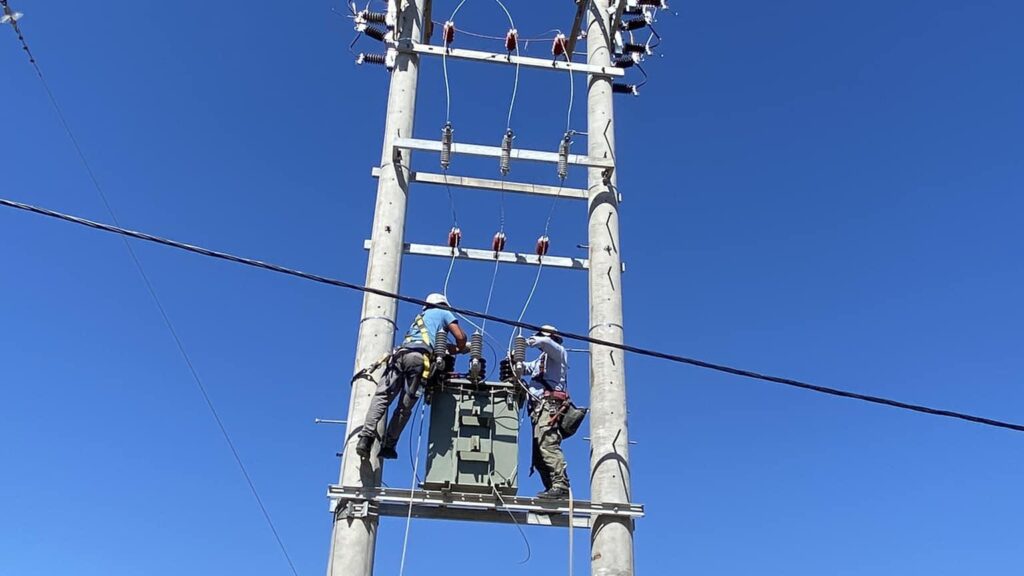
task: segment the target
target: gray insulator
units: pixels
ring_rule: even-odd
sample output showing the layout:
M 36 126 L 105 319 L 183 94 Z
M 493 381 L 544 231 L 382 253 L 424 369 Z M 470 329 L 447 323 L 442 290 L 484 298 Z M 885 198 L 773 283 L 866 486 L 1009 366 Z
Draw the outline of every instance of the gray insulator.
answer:
M 513 347 L 513 362 L 520 363 L 525 361 L 527 344 L 526 339 L 520 335 L 515 337 Z
M 502 140 L 500 162 L 500 171 L 503 176 L 507 176 L 510 171 L 510 163 L 512 147 L 512 143 L 514 136 L 513 131 L 509 129 Z
M 470 345 L 470 352 L 471 358 L 475 360 L 483 357 L 483 334 L 478 332 L 472 335 Z
M 435 336 L 433 350 L 435 357 L 442 358 L 446 356 L 448 352 L 448 346 L 447 331 L 444 329 L 439 329 Z
M 557 167 L 558 176 L 560 180 L 566 180 L 568 173 L 568 158 L 571 141 L 571 135 L 567 133 L 559 147 Z
M 440 159 L 441 167 L 446 170 L 449 168 L 451 159 L 451 151 L 453 139 L 453 130 L 450 122 L 446 123 L 442 131 L 442 147 L 440 155 Z

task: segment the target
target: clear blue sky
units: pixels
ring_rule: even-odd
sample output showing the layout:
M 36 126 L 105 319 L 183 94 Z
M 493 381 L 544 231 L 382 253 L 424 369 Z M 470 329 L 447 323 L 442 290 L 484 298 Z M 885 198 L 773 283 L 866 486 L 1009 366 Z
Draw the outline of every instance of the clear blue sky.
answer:
M 659 27 L 666 39 L 641 98 L 618 100 L 626 327 L 629 342 L 875 394 L 1022 421 L 1022 254 L 1024 91 L 1020 30 L 1024 7 L 1017 1 L 680 2 Z M 346 48 L 353 34 L 326 2 L 104 3 L 13 1 L 26 15 L 22 27 L 124 225 L 353 281 L 362 280 L 375 186 L 369 169 L 379 159 L 387 76 L 381 68 L 357 68 Z M 119 239 L 5 209 L 0 212 L 0 298 L 5 304 L 0 335 L 0 575 L 287 574 L 287 567 Z M 640 358 L 627 363 L 636 499 L 648 507 L 635 535 L 640 574 L 939 575 L 1020 574 L 1024 435 L 806 393 Z M 324 489 L 336 478 L 342 429 L 311 422 L 346 415 L 360 295 L 147 245 L 137 249 L 304 576 L 324 573 L 331 526 Z M 0 93 L 4 111 L 1 196 L 108 221 L 12 32 L 0 29 Z M 497 575 L 560 573 L 566 565 L 566 532 L 530 528 L 534 559 L 522 566 L 523 544 L 512 527 L 421 522 L 412 525 L 408 575 L 458 571 L 453 551 L 475 570 Z M 452 62 L 453 120 L 459 140 L 497 144 L 505 125 L 512 70 Z M 564 76 L 524 71 L 513 121 L 520 146 L 553 149 L 562 133 L 569 85 Z M 586 278 L 550 269 L 526 320 L 586 332 Z M 408 241 L 441 243 L 451 223 L 443 189 L 419 188 L 411 196 Z M 485 246 L 497 227 L 498 197 L 459 190 L 455 197 L 466 245 Z M 543 228 L 547 202 L 509 197 L 509 248 L 529 251 Z M 445 115 L 440 61 L 425 62 L 416 135 L 436 138 Z M 524 36 L 568 25 L 572 5 L 537 1 L 511 3 Z M 571 255 L 585 238 L 585 209 L 565 201 L 554 211 L 551 252 Z M 458 306 L 483 307 L 490 265 L 459 263 L 450 293 Z M 501 269 L 494 313 L 517 315 L 533 276 L 530 269 Z M 439 288 L 447 262 L 409 259 L 403 272 L 402 291 L 418 296 Z M 469 1 L 459 20 L 465 28 L 502 35 L 507 27 L 495 3 Z M 376 573 L 396 575 L 403 522 L 383 520 Z M 578 494 L 587 496 L 587 445 L 578 437 L 566 443 Z M 586 357 L 575 356 L 571 380 L 575 396 L 587 401 Z M 411 471 L 404 456 L 385 473 L 389 485 L 408 486 Z M 577 532 L 576 573 L 587 573 L 587 537 Z M 493 162 L 465 163 L 458 170 L 497 177 Z M 512 175 L 552 183 L 552 172 L 530 169 Z M 577 100 L 573 126 L 584 130 L 583 100 Z M 435 12 L 442 20 L 455 2 L 440 2 Z M 539 489 L 535 478 L 523 480 L 524 493 Z

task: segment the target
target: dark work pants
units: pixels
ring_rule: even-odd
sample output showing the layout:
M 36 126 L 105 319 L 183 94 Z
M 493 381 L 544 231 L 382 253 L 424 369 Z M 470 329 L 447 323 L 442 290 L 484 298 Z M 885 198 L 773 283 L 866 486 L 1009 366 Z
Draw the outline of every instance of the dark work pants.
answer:
M 377 430 L 380 422 L 384 417 L 390 404 L 401 394 L 401 399 L 393 414 L 386 431 L 383 441 L 385 445 L 394 447 L 409 419 L 418 400 L 417 392 L 423 383 L 424 355 L 421 351 L 408 351 L 401 349 L 388 365 L 378 385 L 369 407 L 360 437 L 378 437 Z
M 569 485 L 567 466 L 561 446 L 562 436 L 556 421 L 552 424 L 552 417 L 558 413 L 562 406 L 562 401 L 548 399 L 536 400 L 531 412 L 531 418 L 533 425 L 533 466 L 537 469 L 545 489 L 556 487 L 568 489 Z

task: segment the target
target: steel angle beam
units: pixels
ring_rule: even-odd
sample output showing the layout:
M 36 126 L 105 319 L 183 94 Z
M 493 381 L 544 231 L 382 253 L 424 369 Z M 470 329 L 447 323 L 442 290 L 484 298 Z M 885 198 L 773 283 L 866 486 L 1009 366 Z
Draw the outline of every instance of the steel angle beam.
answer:
M 414 517 L 425 518 L 502 523 L 516 522 L 522 524 L 567 527 L 571 522 L 574 527 L 591 528 L 594 517 L 613 516 L 635 519 L 644 516 L 644 506 L 636 504 L 615 504 L 574 501 L 571 508 L 568 502 L 545 500 L 530 497 L 508 496 L 497 497 L 492 494 L 478 494 L 424 490 L 348 487 L 333 485 L 327 490 L 332 512 L 345 514 L 352 510 L 370 510 L 372 514 L 404 517 L 411 512 Z
M 458 154 L 500 158 L 503 150 L 499 147 L 452 142 L 451 154 Z M 554 152 L 539 151 L 513 148 L 510 153 L 510 159 L 515 160 L 530 161 L 555 164 L 559 163 L 559 154 Z M 394 148 L 435 152 L 442 152 L 442 143 L 438 140 L 429 140 L 410 138 L 395 138 L 393 142 Z M 614 160 L 610 159 L 596 158 L 583 155 L 570 154 L 566 157 L 568 164 L 610 170 L 615 168 Z
M 397 43 L 396 49 L 401 52 L 440 56 L 457 59 L 504 64 L 509 64 L 541 69 L 579 72 L 598 76 L 619 77 L 626 75 L 624 70 L 613 66 L 605 67 L 554 59 L 548 59 L 487 52 L 455 48 L 447 48 L 426 44 L 413 43 L 405 40 Z
M 590 0 L 576 0 L 577 9 L 571 29 L 570 33 L 567 37 L 566 42 L 566 51 L 570 56 L 574 53 L 578 39 L 582 31 L 583 25 L 585 21 L 586 11 L 590 4 Z
M 500 252 L 496 253 L 490 250 L 463 248 L 455 249 L 455 257 L 458 259 L 484 261 L 493 263 L 497 260 L 503 263 L 527 265 L 539 265 L 541 258 L 534 254 L 529 254 L 509 252 Z M 449 259 L 453 257 L 452 248 L 447 246 L 404 243 L 404 254 L 423 256 L 429 256 Z M 589 267 L 588 259 L 554 256 L 543 256 L 543 263 L 545 267 L 585 270 Z M 364 240 L 364 249 L 369 250 L 371 246 L 371 240 Z
M 445 185 L 453 187 L 500 191 L 522 194 L 543 196 L 577 200 L 588 200 L 588 193 L 585 189 L 562 187 L 496 180 L 422 172 L 412 172 L 410 176 L 411 182 L 416 183 L 438 185 Z M 372 170 L 373 177 L 379 177 L 382 169 L 375 166 Z

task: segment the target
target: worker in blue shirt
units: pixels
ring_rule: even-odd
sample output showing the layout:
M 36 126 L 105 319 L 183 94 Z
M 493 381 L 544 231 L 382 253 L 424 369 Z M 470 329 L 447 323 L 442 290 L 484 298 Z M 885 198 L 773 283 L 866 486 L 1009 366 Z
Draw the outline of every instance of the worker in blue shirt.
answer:
M 443 328 L 455 339 L 455 344 L 449 344 L 449 353 L 455 354 L 468 352 L 466 335 L 452 312 L 436 306 L 449 306 L 444 294 L 434 293 L 426 297 L 427 306 L 415 318 L 401 345 L 392 355 L 371 401 L 355 451 L 363 458 L 369 458 L 375 441 L 379 438 L 378 433 L 379 424 L 386 414 L 390 404 L 401 394 L 401 400 L 393 413 L 385 433 L 379 454 L 382 459 L 397 459 L 396 447 L 401 434 L 408 421 L 421 394 L 424 381 L 430 374 L 429 361 L 435 335 Z
M 569 484 L 566 461 L 561 447 L 562 435 L 559 424 L 564 404 L 569 401 L 567 390 L 567 353 L 562 344 L 563 340 L 555 327 L 545 324 L 537 334 L 527 339 L 527 345 L 540 350 L 541 354 L 537 359 L 524 363 L 523 377 L 527 379 L 530 392 L 530 414 L 533 427 L 533 450 L 532 465 L 539 473 L 545 490 L 538 494 L 538 498 L 549 499 L 564 499 L 569 497 Z

